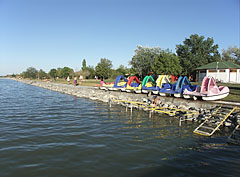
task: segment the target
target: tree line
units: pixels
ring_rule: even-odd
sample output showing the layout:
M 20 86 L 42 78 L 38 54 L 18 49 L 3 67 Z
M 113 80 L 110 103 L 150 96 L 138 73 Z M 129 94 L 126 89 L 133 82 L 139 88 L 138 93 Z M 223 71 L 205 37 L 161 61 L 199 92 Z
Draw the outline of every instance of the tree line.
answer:
M 23 72 L 19 75 L 23 78 L 40 79 L 50 79 L 62 78 L 66 79 L 69 75 L 70 78 L 76 77 L 75 76 L 79 77 L 81 76 L 86 79 L 92 79 L 96 77 L 100 79 L 101 78 L 107 79 L 108 78 L 115 78 L 119 75 L 125 75 L 130 73 L 130 69 L 122 65 L 120 65 L 118 69 L 112 69 L 112 63 L 109 59 L 103 58 L 102 58 L 96 67 L 90 66 L 84 67 L 84 63 L 86 63 L 86 59 L 83 59 L 83 66 L 80 71 L 73 72 L 75 71 L 73 69 L 68 67 L 60 68 L 54 69 L 56 68 L 51 69 L 48 73 L 40 69 L 39 72 L 36 68 L 32 67 L 27 68 L 26 71 Z M 16 77 L 15 73 L 14 75 L 13 73 L 12 77 Z
M 145 76 L 150 72 L 157 74 L 185 75 L 191 75 L 195 76 L 195 70 L 196 68 L 214 61 L 231 61 L 237 64 L 240 64 L 240 49 L 236 47 L 230 47 L 227 49 L 222 51 L 222 55 L 219 53 L 217 44 L 214 44 L 213 38 L 206 38 L 197 34 L 193 34 L 188 38 L 185 39 L 182 44 L 176 45 L 176 53 L 174 53 L 168 49 L 163 49 L 159 47 L 148 47 L 138 46 L 134 51 L 135 53 L 131 61 L 129 61 L 130 68 L 125 67 L 124 65 L 120 65 L 117 69 L 113 69 L 112 61 L 102 57 L 96 67 L 92 66 L 87 66 L 86 59 L 83 59 L 82 64 L 80 71 L 73 72 L 75 71 L 68 67 L 52 69 L 47 73 L 40 69 L 39 71 L 32 67 L 30 67 L 20 75 L 25 78 L 37 78 L 41 79 L 46 78 L 55 78 L 57 77 L 62 78 L 78 76 L 82 76 L 87 79 L 91 79 L 96 77 L 105 79 L 110 78 L 115 78 L 119 75 L 123 75 L 127 74 L 134 75 L 138 75 L 141 79 Z

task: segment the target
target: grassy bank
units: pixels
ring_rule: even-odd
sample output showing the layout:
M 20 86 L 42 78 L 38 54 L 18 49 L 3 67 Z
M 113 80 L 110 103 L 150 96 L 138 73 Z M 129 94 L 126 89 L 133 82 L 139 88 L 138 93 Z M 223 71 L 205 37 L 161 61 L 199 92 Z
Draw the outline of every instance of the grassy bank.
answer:
M 89 79 L 85 79 L 87 80 L 79 81 L 78 79 L 78 85 L 83 86 L 95 86 L 100 85 L 101 80 Z M 71 78 L 70 82 L 68 82 L 64 79 L 59 79 L 52 82 L 58 83 L 71 84 L 73 85 L 74 80 L 72 79 Z M 110 79 L 108 80 L 104 80 L 105 83 L 112 82 L 116 81 L 114 79 Z

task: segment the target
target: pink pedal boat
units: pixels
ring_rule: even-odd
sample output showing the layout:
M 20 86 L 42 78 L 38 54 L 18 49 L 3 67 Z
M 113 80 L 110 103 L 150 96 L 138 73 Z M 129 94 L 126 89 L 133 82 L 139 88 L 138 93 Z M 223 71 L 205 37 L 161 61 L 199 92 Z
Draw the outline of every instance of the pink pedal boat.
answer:
M 214 78 L 210 76 L 211 77 L 204 77 L 201 87 L 199 87 L 194 91 L 193 92 L 189 91 L 186 89 L 184 90 L 183 95 L 184 98 L 193 98 L 195 101 L 198 97 L 202 97 L 203 100 L 217 100 L 225 98 L 229 93 L 230 91 L 228 87 L 226 86 L 222 86 L 218 87 Z

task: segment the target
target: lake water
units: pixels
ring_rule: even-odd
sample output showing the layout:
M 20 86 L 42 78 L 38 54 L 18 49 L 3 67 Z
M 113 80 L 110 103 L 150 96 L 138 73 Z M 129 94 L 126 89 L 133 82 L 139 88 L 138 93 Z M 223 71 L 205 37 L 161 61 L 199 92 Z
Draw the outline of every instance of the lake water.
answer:
M 191 133 L 197 124 L 188 123 L 179 127 L 177 119 L 162 115 L 156 114 L 150 119 L 145 111 L 134 110 L 132 117 L 129 112 L 125 112 L 125 108 L 114 104 L 111 108 L 105 103 L 93 101 L 83 98 L 79 98 L 44 89 L 11 80 L 0 79 L 0 176 L 9 177 L 38 177 L 46 176 L 67 177 L 71 176 L 90 177 L 140 177 L 163 176 L 240 176 L 240 147 L 232 145 L 226 144 L 226 139 L 228 134 L 222 134 L 216 135 L 210 138 L 198 136 Z

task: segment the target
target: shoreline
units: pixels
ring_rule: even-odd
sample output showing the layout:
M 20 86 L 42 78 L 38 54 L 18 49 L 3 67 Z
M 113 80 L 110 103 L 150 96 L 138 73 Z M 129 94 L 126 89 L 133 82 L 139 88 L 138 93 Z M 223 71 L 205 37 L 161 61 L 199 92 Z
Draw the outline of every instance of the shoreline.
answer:
M 158 96 L 159 99 L 158 106 L 154 107 L 151 105 L 153 95 L 149 96 L 146 94 L 139 94 L 115 91 L 102 90 L 98 88 L 94 87 L 82 86 L 76 86 L 59 83 L 46 82 L 29 80 L 22 80 L 13 79 L 13 80 L 38 87 L 44 88 L 50 90 L 78 97 L 87 98 L 91 100 L 105 102 L 103 103 L 108 103 L 111 108 L 111 104 L 121 105 L 126 107 L 126 112 L 130 108 L 131 113 L 134 107 L 137 110 L 149 111 L 149 117 L 151 117 L 154 113 L 167 114 L 174 117 L 179 120 L 179 126 L 181 126 L 181 122 L 186 121 L 192 121 L 200 123 L 210 118 L 214 111 L 220 107 L 227 107 L 227 109 L 232 109 L 237 106 L 235 104 L 218 101 L 214 101 L 188 100 L 183 98 L 167 97 Z M 231 120 L 226 120 L 224 123 L 225 126 L 233 126 L 237 121 L 240 125 L 240 116 L 238 116 L 235 123 Z M 218 117 L 214 118 L 217 123 L 223 121 Z M 165 108 L 166 111 L 162 111 L 157 108 Z M 139 105 L 134 103 L 140 103 L 146 105 L 146 106 Z M 170 113 L 172 110 L 174 113 Z
M 106 103 L 110 101 L 108 100 L 113 98 L 117 99 L 120 99 L 130 101 L 140 101 L 152 98 L 146 94 L 139 94 L 114 91 L 101 90 L 95 87 L 87 86 L 74 86 L 69 84 L 69 85 L 61 83 L 46 82 L 42 81 L 27 80 L 21 79 L 22 80 L 16 79 L 11 79 L 13 80 L 25 83 L 31 85 L 63 93 L 79 97 L 89 98 L 88 99 L 101 101 Z M 178 106 L 183 105 L 187 108 L 194 107 L 197 109 L 208 109 L 221 105 L 225 105 L 233 107 L 236 106 L 240 106 L 240 103 L 235 102 L 217 101 L 211 101 L 193 100 L 181 98 L 171 97 L 163 97 L 158 95 L 159 100 L 163 103 L 165 104 Z M 10 78 L 5 78 L 8 79 Z

